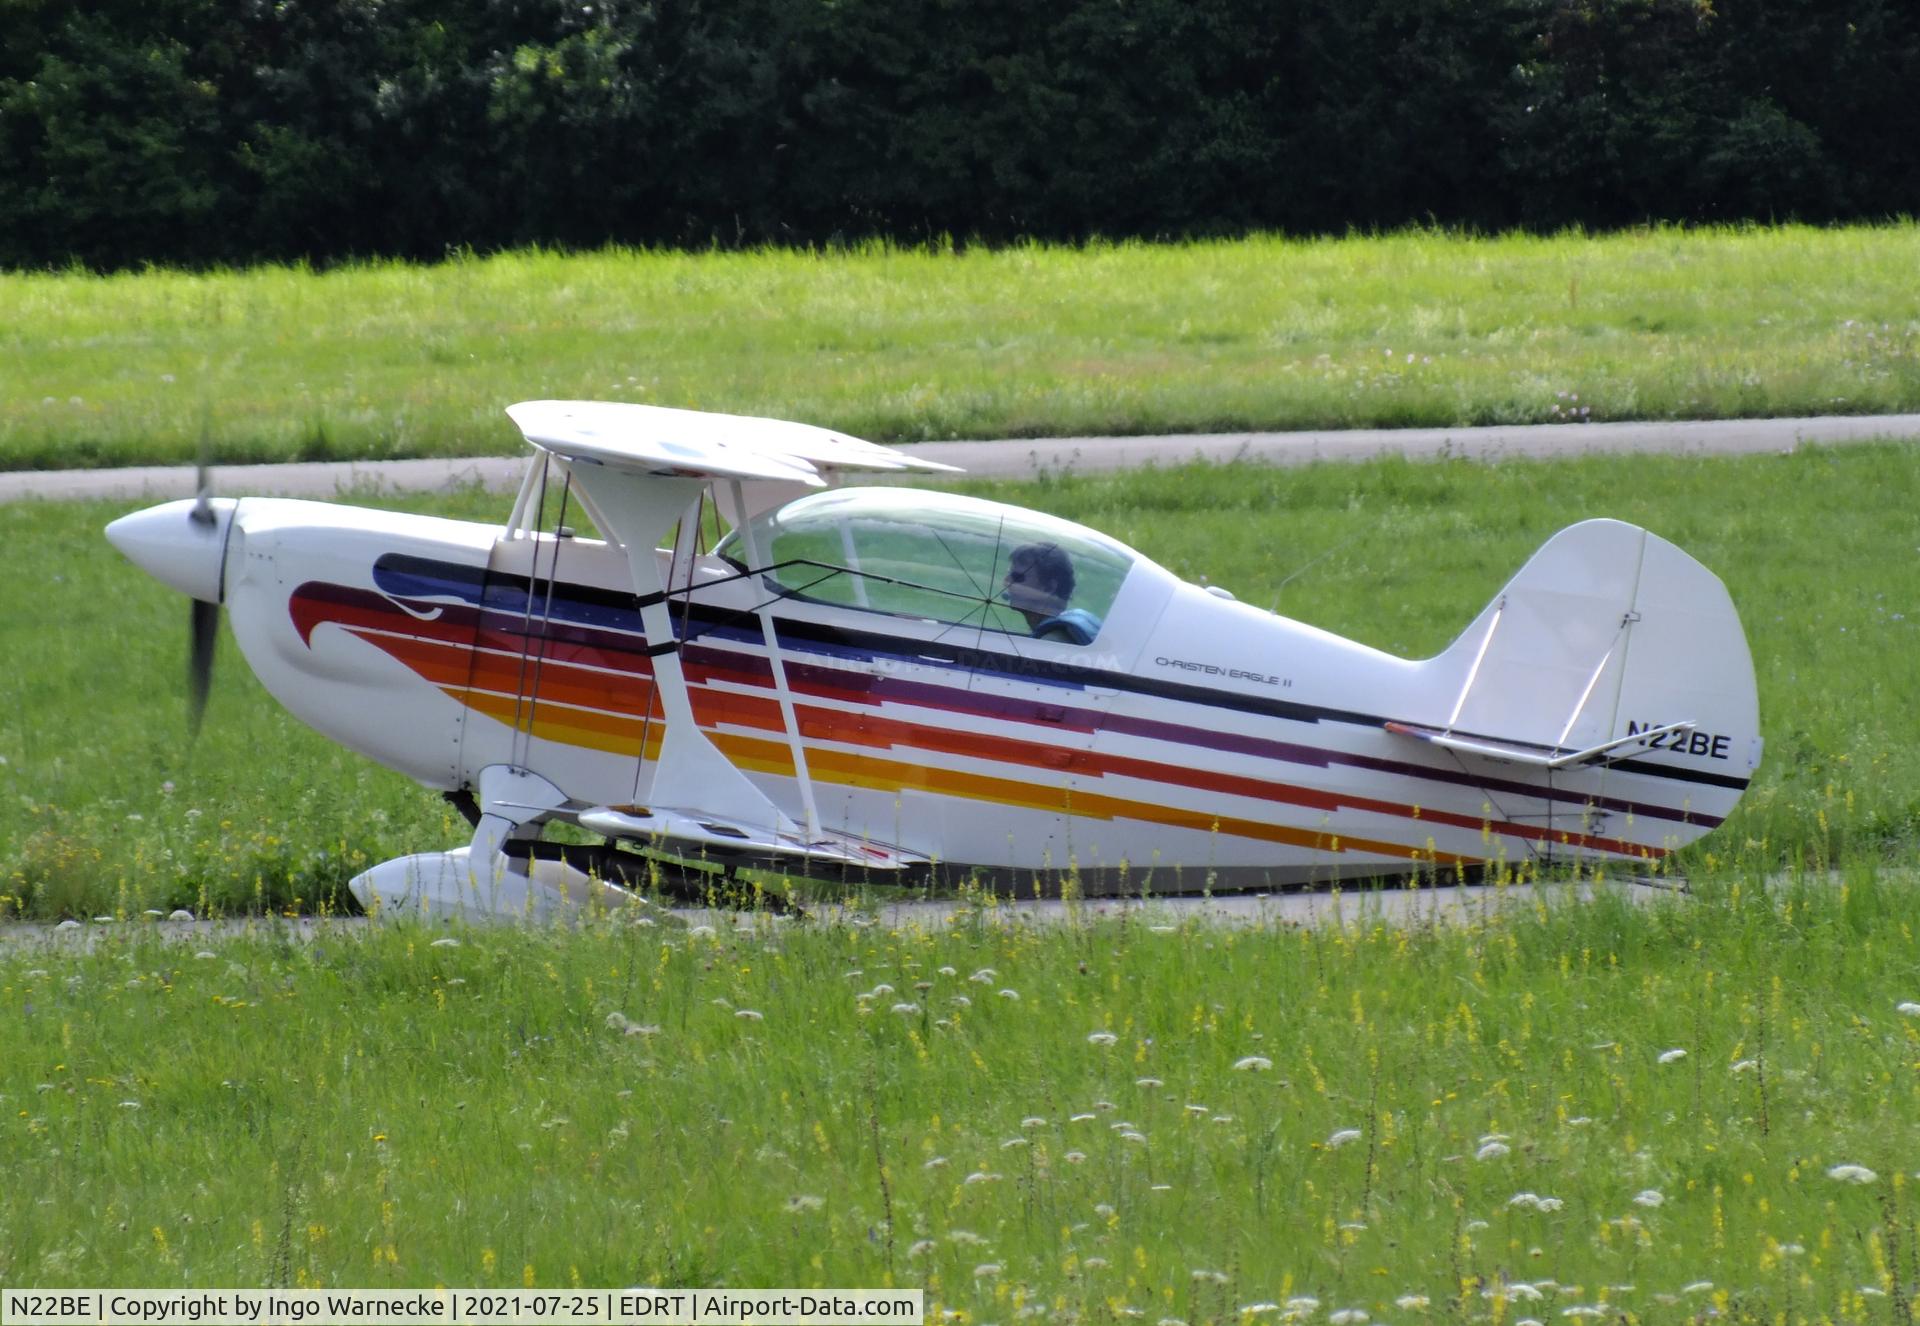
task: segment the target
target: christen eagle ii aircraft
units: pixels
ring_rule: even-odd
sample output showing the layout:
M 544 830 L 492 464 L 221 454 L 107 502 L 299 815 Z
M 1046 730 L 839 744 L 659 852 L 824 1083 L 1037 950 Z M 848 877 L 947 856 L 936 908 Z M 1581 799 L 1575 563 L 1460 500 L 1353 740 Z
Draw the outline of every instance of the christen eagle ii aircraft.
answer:
M 1560 861 L 1655 861 L 1721 823 L 1748 784 L 1761 752 L 1752 664 L 1737 615 L 1720 581 L 1670 542 L 1616 520 L 1586 520 L 1552 537 L 1446 651 L 1422 662 L 1396 658 L 1188 583 L 1099 532 L 1028 510 L 923 488 L 838 486 L 844 472 L 947 469 L 842 434 L 794 423 L 612 403 L 526 402 L 508 410 L 535 454 L 505 527 L 303 501 L 201 498 L 167 503 L 115 520 L 106 533 L 133 562 L 195 599 L 197 693 L 211 655 L 212 605 L 226 604 L 240 648 L 268 690 L 318 731 L 451 797 L 475 824 L 471 845 L 384 862 L 351 882 L 367 907 L 529 914 L 590 895 L 641 853 L 880 879 L 985 878 L 1020 892 L 1193 891 Z M 540 838 L 556 820 L 605 838 L 604 848 L 562 850 Z M 607 538 L 575 537 L 564 525 L 569 504 Z M 730 529 L 705 551 L 703 529 Z

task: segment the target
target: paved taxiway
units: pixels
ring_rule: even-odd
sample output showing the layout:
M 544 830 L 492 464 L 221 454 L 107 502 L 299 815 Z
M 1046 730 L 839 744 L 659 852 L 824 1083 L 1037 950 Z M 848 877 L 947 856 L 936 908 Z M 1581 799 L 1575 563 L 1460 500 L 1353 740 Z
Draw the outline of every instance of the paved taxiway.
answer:
M 1920 414 L 1775 419 L 1215 434 L 929 442 L 908 446 L 914 454 L 961 467 L 971 476 L 1021 478 L 1047 471 L 1107 471 L 1151 464 L 1170 465 L 1197 459 L 1217 462 L 1252 460 L 1281 466 L 1397 455 L 1418 460 L 1465 458 L 1479 461 L 1595 454 L 1725 455 L 1788 452 L 1805 445 L 1831 445 L 1880 440 L 1920 441 Z M 357 490 L 430 491 L 476 484 L 496 491 L 516 488 L 527 461 L 520 456 L 356 462 L 324 462 L 214 467 L 213 484 L 219 494 L 330 497 Z M 152 501 L 193 495 L 196 486 L 193 466 L 96 470 L 0 472 L 0 503 L 26 498 Z

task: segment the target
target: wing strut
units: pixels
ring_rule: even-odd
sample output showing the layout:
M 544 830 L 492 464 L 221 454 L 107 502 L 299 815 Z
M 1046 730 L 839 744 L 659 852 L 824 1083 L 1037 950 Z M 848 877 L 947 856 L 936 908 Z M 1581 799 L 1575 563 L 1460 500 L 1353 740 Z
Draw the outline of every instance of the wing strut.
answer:
M 774 598 L 757 603 L 754 613 L 759 621 L 792 758 L 806 822 L 806 836 L 810 842 L 821 837 L 821 826 L 804 748 L 771 609 Z M 753 524 L 743 515 L 738 523 L 750 568 L 764 565 Z M 743 514 L 746 510 L 742 482 L 737 478 L 729 481 L 729 490 L 735 509 Z

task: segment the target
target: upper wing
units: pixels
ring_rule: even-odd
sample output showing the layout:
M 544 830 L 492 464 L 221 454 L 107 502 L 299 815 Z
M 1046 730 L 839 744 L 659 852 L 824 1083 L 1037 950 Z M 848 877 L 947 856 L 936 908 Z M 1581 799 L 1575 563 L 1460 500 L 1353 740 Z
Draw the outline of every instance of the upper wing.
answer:
M 847 470 L 957 472 L 956 467 L 922 459 L 836 431 L 789 421 L 614 402 L 566 401 L 529 401 L 509 406 L 507 413 L 531 444 L 572 460 L 615 466 L 660 476 L 787 480 L 822 486 L 822 473 Z

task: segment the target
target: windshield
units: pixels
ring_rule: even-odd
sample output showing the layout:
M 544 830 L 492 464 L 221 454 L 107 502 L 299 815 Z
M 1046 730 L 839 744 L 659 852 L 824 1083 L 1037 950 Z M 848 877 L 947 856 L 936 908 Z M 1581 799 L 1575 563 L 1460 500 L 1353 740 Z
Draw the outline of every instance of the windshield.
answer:
M 759 558 L 777 584 L 799 597 L 891 614 L 1084 644 L 1097 634 L 1137 555 L 1092 530 L 1037 512 L 958 495 L 918 489 L 873 488 L 813 493 L 757 518 L 752 525 Z M 746 565 L 745 540 L 736 529 L 715 550 L 738 565 Z

